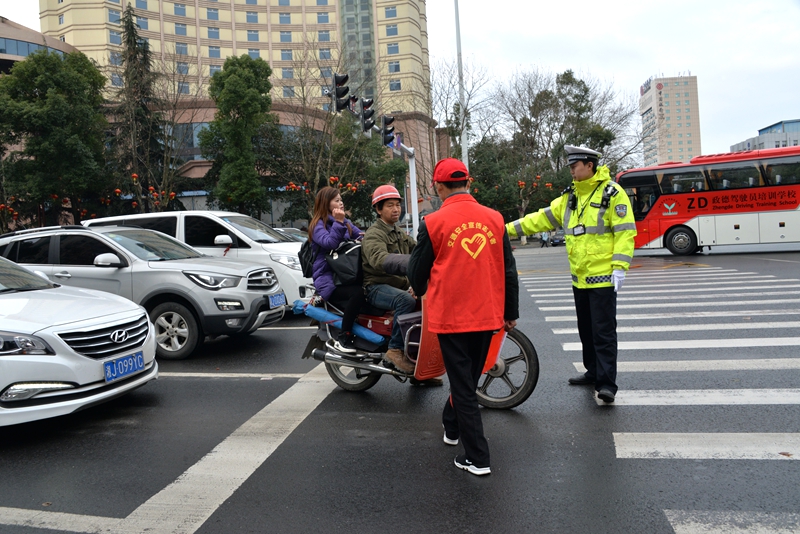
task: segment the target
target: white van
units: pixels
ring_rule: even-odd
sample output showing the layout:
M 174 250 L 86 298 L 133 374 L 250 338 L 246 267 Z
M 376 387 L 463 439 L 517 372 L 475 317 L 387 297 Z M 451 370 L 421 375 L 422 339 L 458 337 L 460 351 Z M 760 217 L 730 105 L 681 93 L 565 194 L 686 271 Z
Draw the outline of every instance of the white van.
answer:
M 265 223 L 243 214 L 220 211 L 175 211 L 110 217 L 87 220 L 81 223 L 86 226 L 136 226 L 161 232 L 171 236 L 206 254 L 253 261 L 272 268 L 278 278 L 279 283 L 286 295 L 288 307 L 296 300 L 309 301 L 313 294 L 313 279 L 303 277 L 298 256 L 301 242 L 274 230 Z

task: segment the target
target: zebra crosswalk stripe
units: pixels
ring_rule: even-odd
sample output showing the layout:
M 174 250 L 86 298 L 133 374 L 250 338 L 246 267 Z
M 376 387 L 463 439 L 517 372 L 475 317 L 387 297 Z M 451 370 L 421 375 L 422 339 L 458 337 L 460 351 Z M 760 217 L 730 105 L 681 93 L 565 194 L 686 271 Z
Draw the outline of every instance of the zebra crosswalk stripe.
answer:
M 796 513 L 735 511 L 663 510 L 675 534 L 797 534 L 800 530 L 800 514 Z
M 616 450 L 616 457 L 620 459 L 693 459 L 716 460 L 800 460 L 800 434 L 795 433 L 620 433 L 614 432 L 613 437 Z
M 783 388 L 785 389 L 716 389 L 694 390 L 622 390 L 617 393 L 614 404 L 616 406 L 658 406 L 741 405 L 800 405 L 800 389 Z M 598 405 L 605 405 L 603 401 L 596 398 Z

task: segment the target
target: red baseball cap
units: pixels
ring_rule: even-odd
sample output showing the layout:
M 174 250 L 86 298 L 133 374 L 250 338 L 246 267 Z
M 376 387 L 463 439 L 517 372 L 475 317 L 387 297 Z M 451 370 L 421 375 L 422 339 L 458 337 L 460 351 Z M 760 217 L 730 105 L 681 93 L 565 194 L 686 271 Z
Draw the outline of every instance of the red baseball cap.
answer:
M 439 161 L 434 168 L 433 177 L 433 182 L 446 182 L 463 181 L 469 179 L 469 173 L 465 165 L 460 160 L 453 158 L 447 158 Z

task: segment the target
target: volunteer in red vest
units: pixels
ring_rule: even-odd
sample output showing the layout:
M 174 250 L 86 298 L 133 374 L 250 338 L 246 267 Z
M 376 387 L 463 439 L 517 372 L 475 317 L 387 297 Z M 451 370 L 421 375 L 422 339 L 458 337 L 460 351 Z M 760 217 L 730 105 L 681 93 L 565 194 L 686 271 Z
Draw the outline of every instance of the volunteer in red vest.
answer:
M 427 317 L 429 331 L 437 334 L 452 393 L 443 410 L 444 443 L 455 446 L 461 441 L 465 453 L 455 458 L 455 466 L 476 475 L 490 474 L 490 457 L 488 443 L 484 435 L 476 391 L 493 334 L 503 327 L 508 332 L 515 327 L 518 316 L 519 285 L 514 256 L 501 214 L 478 203 L 469 193 L 468 171 L 461 161 L 449 158 L 437 163 L 433 175 L 433 186 L 444 205 L 437 211 L 426 216 L 418 231 L 418 243 L 409 260 L 409 279 L 415 293 L 420 296 L 427 294 L 424 313 Z

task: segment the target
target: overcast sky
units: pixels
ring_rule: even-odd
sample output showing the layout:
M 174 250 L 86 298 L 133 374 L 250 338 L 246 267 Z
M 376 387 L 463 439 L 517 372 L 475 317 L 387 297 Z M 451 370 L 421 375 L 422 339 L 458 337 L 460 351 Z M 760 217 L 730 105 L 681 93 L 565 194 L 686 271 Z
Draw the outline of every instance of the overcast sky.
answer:
M 731 145 L 756 135 L 758 129 L 780 121 L 800 118 L 800 0 L 677 0 L 650 2 L 572 0 L 568 2 L 520 0 L 459 0 L 463 58 L 484 67 L 500 82 L 512 72 L 536 67 L 557 73 L 568 69 L 614 84 L 616 89 L 638 96 L 640 85 L 652 76 L 673 76 L 690 73 L 698 77 L 702 149 L 703 154 L 727 152 Z M 454 0 L 427 0 L 430 55 L 436 60 L 456 57 Z M 39 31 L 38 2 L 34 0 L 0 0 L 0 15 Z

